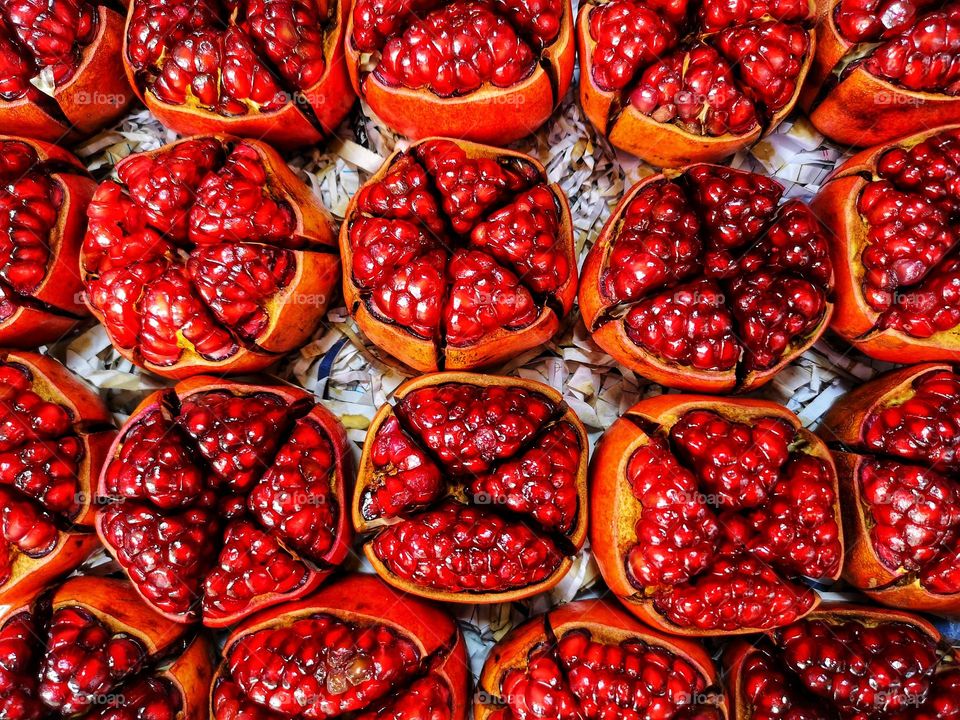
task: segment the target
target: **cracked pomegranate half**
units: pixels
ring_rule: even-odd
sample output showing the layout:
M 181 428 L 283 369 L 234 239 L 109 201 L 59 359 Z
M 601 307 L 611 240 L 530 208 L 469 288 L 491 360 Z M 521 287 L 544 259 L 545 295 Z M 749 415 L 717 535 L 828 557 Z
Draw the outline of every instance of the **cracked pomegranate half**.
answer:
M 213 670 L 212 649 L 207 639 L 161 617 L 142 603 L 129 583 L 122 580 L 96 577 L 72 577 L 55 589 L 18 604 L 4 607 L 0 619 L 0 716 L 8 720 L 33 720 L 67 718 L 98 720 L 202 720 L 208 716 L 206 704 Z
M 306 599 L 274 608 L 245 622 L 230 635 L 223 650 L 224 659 L 216 673 L 211 694 L 211 717 L 215 720 L 280 720 L 298 718 L 349 718 L 353 720 L 466 720 L 468 663 L 464 641 L 454 620 L 438 608 L 400 593 L 370 575 L 349 575 Z
M 875 358 L 901 363 L 943 360 L 960 361 L 960 246 L 960 125 L 919 134 L 860 152 L 833 171 L 811 205 L 832 232 L 831 252 L 837 272 L 837 305 L 831 328 L 858 349 Z
M 355 101 L 343 56 L 343 39 L 350 2 L 342 0 L 130 0 L 127 19 L 123 58 L 128 79 L 147 108 L 165 125 L 183 135 L 223 132 L 265 140 L 283 149 L 313 145 L 342 121 Z
M 834 141 L 848 145 L 866 146 L 889 141 L 922 128 L 930 128 L 957 121 L 960 111 L 960 4 L 941 0 L 817 0 L 818 15 L 816 54 L 799 101 L 816 128 Z
M 610 427 L 597 446 L 591 466 L 591 545 L 606 583 L 631 612 L 654 626 L 676 634 L 706 635 L 754 632 L 788 624 L 810 612 L 819 603 L 819 596 L 801 578 L 830 583 L 839 577 L 844 559 L 836 471 L 827 446 L 803 426 L 794 414 L 773 402 L 686 395 L 665 395 L 641 401 Z
M 118 178 L 100 184 L 88 209 L 89 222 L 80 260 L 88 306 L 106 328 L 115 347 L 125 358 L 160 375 L 179 378 L 208 371 L 224 374 L 260 371 L 307 341 L 320 326 L 340 273 L 333 222 L 326 210 L 272 148 L 258 141 L 217 136 L 191 138 L 121 160 L 116 167 Z
M 572 557 L 582 547 L 587 531 L 586 481 L 588 444 L 583 425 L 554 389 L 540 383 L 516 378 L 448 372 L 425 375 L 402 384 L 394 394 L 394 404 L 381 406 L 367 433 L 353 505 L 354 528 L 369 535 L 364 551 L 376 570 L 387 582 L 407 592 L 449 602 L 488 603 L 513 601 L 550 589 L 570 570 Z
M 793 108 L 813 57 L 812 0 L 747 0 L 732 2 L 721 0 L 589 0 L 581 5 L 577 25 L 581 72 L 580 101 L 589 121 L 617 147 L 660 167 L 681 167 L 692 162 L 716 162 L 746 147 L 777 126 Z
M 847 541 L 845 579 L 868 595 L 885 604 L 916 610 L 960 614 L 960 461 L 960 376 L 948 366 L 928 364 L 893 371 L 867 383 L 840 398 L 824 418 L 818 432 L 825 441 L 832 444 L 839 475 Z
M 514 629 L 491 650 L 481 674 L 475 709 L 476 720 L 578 720 L 582 718 L 671 718 L 691 720 L 723 720 L 728 717 L 724 695 L 715 665 L 706 650 L 694 641 L 665 636 L 638 622 L 614 605 L 599 599 L 565 604 Z
M 773 720 L 777 718 L 804 720 L 956 720 L 960 717 L 960 668 L 955 653 L 927 621 L 905 613 L 840 603 L 826 603 L 804 619 L 770 633 L 758 642 L 737 641 L 725 652 L 724 661 L 729 692 L 737 720 Z
M 86 210 L 96 186 L 79 160 L 68 152 L 45 142 L 0 135 L 0 302 L 0 346 L 34 348 L 59 339 L 78 325 L 88 313 L 81 296 L 83 286 L 78 271 L 79 254 L 86 222 Z
M 763 384 L 817 340 L 827 327 L 832 311 L 833 272 L 825 232 L 814 214 L 801 201 L 780 202 L 784 188 L 769 177 L 724 167 L 700 164 L 689 167 L 677 176 L 655 175 L 640 182 L 629 191 L 611 215 L 583 265 L 579 297 L 582 315 L 597 344 L 621 363 L 653 381 L 675 388 L 709 392 L 749 391 Z
M 529 156 L 472 143 L 443 139 L 428 139 L 390 157 L 381 169 L 352 199 L 340 235 L 345 300 L 359 326 L 375 344 L 418 371 L 469 369 L 493 365 L 546 342 L 557 332 L 576 295 L 577 270 L 570 210 L 559 186 L 548 182 L 544 168 Z
M 123 18 L 110 4 L 83 0 L 4 0 L 0 5 L 0 132 L 22 135 L 52 142 L 71 141 L 93 133 L 118 119 L 126 111 L 134 96 L 122 72 L 121 50 L 123 33 Z
M 117 436 L 100 478 L 96 527 L 100 538 L 150 606 L 178 623 L 200 620 L 211 628 L 229 625 L 261 608 L 299 598 L 314 590 L 347 555 L 353 534 L 344 500 L 351 484 L 351 462 L 343 426 L 305 390 L 284 384 L 245 384 L 199 376 L 150 396 L 137 408 Z
M 348 27 L 345 54 L 354 89 L 387 125 L 402 134 L 415 139 L 441 135 L 503 146 L 532 133 L 547 120 L 569 89 L 572 78 L 575 53 L 571 0 L 356 0 Z
M 4 351 L 0 353 L 0 606 L 12 606 L 78 566 L 99 545 L 93 530 L 93 486 L 116 433 L 110 413 L 97 395 L 55 360 L 35 354 Z

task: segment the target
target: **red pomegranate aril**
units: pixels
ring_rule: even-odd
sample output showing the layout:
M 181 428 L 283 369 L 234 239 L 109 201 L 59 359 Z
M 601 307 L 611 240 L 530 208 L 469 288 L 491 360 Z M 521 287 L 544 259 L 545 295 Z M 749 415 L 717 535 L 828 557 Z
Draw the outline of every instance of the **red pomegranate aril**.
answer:
M 607 91 L 624 89 L 644 66 L 661 56 L 677 42 L 677 33 L 673 26 L 651 9 L 630 0 L 615 0 L 592 9 L 589 16 L 591 36 L 597 43 L 593 61 L 593 79 L 601 89 Z
M 911 29 L 881 45 L 864 62 L 864 66 L 870 73 L 893 82 L 909 90 L 924 91 L 941 91 L 954 96 L 960 91 L 960 10 L 948 4 L 941 11 L 922 16 Z
M 756 651 L 745 662 L 742 672 L 742 681 L 746 696 L 750 703 L 751 720 L 774 720 L 781 717 L 797 720 L 820 720 L 828 712 L 808 697 L 803 689 L 797 687 L 793 679 L 776 666 L 776 661 L 764 652 Z

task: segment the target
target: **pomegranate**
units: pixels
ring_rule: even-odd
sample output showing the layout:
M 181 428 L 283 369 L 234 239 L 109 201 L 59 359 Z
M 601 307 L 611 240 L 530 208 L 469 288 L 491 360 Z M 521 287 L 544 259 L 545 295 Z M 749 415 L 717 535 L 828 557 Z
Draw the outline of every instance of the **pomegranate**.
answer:
M 77 718 L 105 720 L 201 720 L 207 717 L 206 702 L 213 672 L 210 643 L 203 635 L 197 636 L 156 614 L 141 602 L 128 581 L 98 577 L 73 577 L 48 593 L 2 609 L 0 616 L 0 715 L 7 720 L 39 720 L 43 718 Z
M 932 0 L 818 0 L 817 48 L 808 81 L 801 94 L 800 103 L 818 130 L 835 141 L 846 145 L 865 146 L 887 142 L 921 128 L 930 128 L 956 121 L 960 113 L 960 30 L 960 3 Z
M 99 544 L 93 532 L 92 488 L 115 434 L 110 412 L 93 391 L 52 358 L 29 353 L 0 352 L 0 607 L 13 605 L 80 565 Z
M 709 654 L 694 641 L 669 637 L 648 628 L 609 602 L 592 600 L 563 605 L 514 629 L 493 648 L 483 668 L 475 711 L 476 720 L 525 720 L 530 719 L 577 720 L 581 718 L 682 718 L 690 720 L 723 720 L 727 717 L 726 704 L 716 668 Z
M 101 540 L 150 606 L 178 623 L 200 620 L 210 628 L 229 625 L 261 608 L 302 597 L 315 589 L 348 554 L 352 533 L 344 501 L 352 471 L 345 432 L 339 421 L 307 392 L 291 385 L 245 384 L 201 376 L 181 382 L 174 389 L 155 392 L 137 408 L 119 433 L 100 477 L 96 527 Z
M 85 225 L 85 212 L 96 186 L 78 159 L 66 151 L 45 142 L 0 135 L 0 215 L 5 225 L 0 231 L 0 342 L 5 347 L 33 348 L 55 341 L 76 327 L 88 313 L 81 299 L 82 284 L 76 271 Z
M 93 133 L 122 117 L 134 97 L 121 69 L 123 17 L 108 4 L 83 0 L 4 0 L 0 5 L 0 132 L 18 134 L 51 142 L 72 141 Z
M 142 101 L 163 124 L 183 135 L 223 132 L 264 140 L 284 149 L 314 144 L 343 120 L 355 101 L 343 56 L 343 40 L 350 3 L 309 0 L 130 0 L 126 24 L 123 59 L 128 79 Z
M 960 359 L 960 253 L 957 248 L 960 213 L 960 125 L 919 134 L 865 150 L 846 161 L 832 173 L 811 205 L 835 236 L 830 249 L 837 272 L 837 310 L 831 327 L 859 350 L 875 358 L 901 363 Z
M 588 444 L 583 425 L 557 392 L 544 384 L 516 378 L 448 372 L 425 375 L 404 383 L 395 393 L 395 404 L 381 406 L 367 433 L 353 505 L 354 528 L 369 535 L 363 550 L 383 579 L 404 591 L 434 599 L 460 603 L 508 602 L 550 589 L 570 570 L 572 557 L 582 546 L 586 533 L 586 479 Z
M 850 583 L 877 600 L 893 606 L 953 614 L 960 614 L 960 556 L 956 548 L 960 533 L 960 452 L 960 376 L 948 366 L 929 364 L 894 371 L 865 384 L 841 398 L 824 418 L 819 433 L 826 442 L 832 443 L 841 485 L 845 527 L 849 545 L 844 574 Z
M 210 136 L 186 139 L 153 151 L 128 156 L 116 165 L 118 180 L 107 180 L 98 187 L 88 210 L 89 223 L 81 254 L 81 267 L 89 308 L 105 326 L 117 350 L 128 359 L 160 375 L 178 378 L 209 371 L 225 374 L 262 370 L 307 341 L 320 325 L 340 274 L 333 225 L 328 213 L 273 149 L 259 141 Z
M 606 583 L 631 612 L 654 626 L 676 634 L 706 635 L 754 632 L 788 624 L 809 613 L 819 602 L 818 595 L 798 578 L 829 582 L 838 579 L 844 558 L 835 469 L 827 446 L 802 426 L 798 418 L 785 408 L 764 400 L 726 399 L 688 395 L 665 395 L 642 400 L 609 428 L 597 446 L 591 466 L 591 544 Z
M 470 369 L 499 363 L 548 341 L 559 330 L 561 318 L 570 311 L 576 294 L 577 272 L 571 219 L 567 202 L 559 187 L 548 182 L 544 168 L 529 156 L 466 142 L 431 138 L 393 155 L 352 200 L 340 233 L 345 300 L 359 326 L 373 342 L 411 367 L 421 371 Z
M 651 380 L 668 386 L 702 392 L 748 391 L 762 385 L 818 339 L 828 324 L 832 310 L 833 272 L 826 235 L 814 213 L 795 199 L 779 205 L 784 188 L 769 177 L 715 165 L 693 165 L 675 176 L 656 175 L 641 181 L 630 190 L 611 215 L 584 263 L 579 296 L 582 315 L 597 344 L 621 363 Z
M 581 5 L 576 27 L 580 51 L 580 98 L 583 110 L 595 128 L 615 146 L 659 167 L 680 167 L 694 162 L 716 162 L 751 144 L 778 125 L 792 111 L 813 57 L 812 0 L 749 0 L 730 2 L 719 0 L 589 0 Z
M 243 623 L 230 635 L 223 650 L 224 659 L 215 674 L 211 696 L 212 720 L 282 720 L 286 718 L 350 718 L 354 720 L 465 720 L 468 666 L 464 641 L 453 619 L 436 607 L 399 593 L 370 575 L 349 575 L 306 599 L 276 607 Z
M 348 27 L 345 51 L 353 88 L 388 126 L 402 134 L 417 139 L 439 135 L 503 146 L 531 133 L 544 123 L 565 95 L 572 80 L 575 53 L 571 0 L 356 0 Z
M 729 692 L 737 720 L 772 720 L 779 717 L 797 720 L 953 720 L 960 718 L 960 665 L 936 629 L 920 618 L 905 613 L 840 603 L 825 604 L 806 618 L 769 633 L 758 642 L 737 641 L 726 651 L 724 662 Z

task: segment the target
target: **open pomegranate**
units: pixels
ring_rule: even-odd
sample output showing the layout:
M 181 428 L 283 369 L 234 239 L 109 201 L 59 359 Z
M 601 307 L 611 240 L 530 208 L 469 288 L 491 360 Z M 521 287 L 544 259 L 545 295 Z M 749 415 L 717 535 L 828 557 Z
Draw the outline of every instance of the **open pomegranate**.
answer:
M 101 183 L 88 209 L 89 222 L 80 260 L 89 308 L 105 326 L 116 349 L 130 360 L 160 375 L 178 378 L 209 371 L 221 374 L 260 371 L 307 341 L 320 325 L 340 275 L 333 222 L 325 209 L 272 148 L 259 141 L 212 136 L 186 139 L 153 151 L 132 155 L 116 164 L 118 179 Z
M 351 201 L 340 235 L 345 299 L 359 326 L 374 343 L 416 370 L 469 369 L 498 363 L 546 342 L 558 331 L 561 318 L 570 310 L 576 294 L 577 272 L 571 219 L 567 202 L 558 186 L 548 182 L 544 168 L 528 156 L 466 142 L 430 138 L 392 156 Z
M 724 664 L 736 720 L 850 720 L 957 720 L 960 716 L 960 668 L 953 649 L 947 646 L 936 629 L 922 619 L 905 613 L 840 603 L 825 603 L 808 617 L 772 632 L 758 642 L 737 641 L 726 652 Z
M 822 335 L 831 317 L 833 273 L 827 238 L 815 215 L 802 203 L 793 199 L 778 206 L 784 188 L 770 177 L 713 165 L 693 165 L 676 176 L 656 175 L 641 181 L 630 190 L 611 215 L 584 263 L 579 296 L 582 316 L 596 343 L 621 363 L 653 381 L 672 387 L 709 392 L 747 391 L 764 384 Z
M 694 641 L 665 636 L 636 621 L 617 607 L 604 601 L 590 600 L 563 605 L 514 629 L 493 648 L 483 668 L 475 711 L 475 720 L 578 720 L 582 718 L 721 720 L 728 718 L 723 690 L 710 655 Z
M 678 634 L 706 635 L 754 632 L 788 624 L 810 612 L 819 602 L 818 595 L 798 578 L 830 582 L 839 577 L 844 559 L 836 471 L 827 446 L 803 427 L 793 412 L 768 401 L 665 394 L 641 401 L 608 429 L 597 446 L 591 466 L 591 545 L 605 581 L 630 611 L 654 626 Z
M 794 106 L 813 57 L 812 0 L 588 0 L 581 5 L 577 25 L 581 69 L 580 100 L 589 121 L 616 146 L 658 167 L 679 167 L 696 162 L 715 162 L 735 153 L 778 125 Z
M 243 384 L 201 376 L 181 382 L 173 389 L 152 394 L 137 408 L 119 433 L 100 478 L 96 527 L 100 538 L 150 606 L 175 621 L 185 623 L 201 618 L 210 627 L 226 626 L 264 607 L 302 597 L 316 588 L 347 555 L 352 536 L 345 500 L 352 472 L 345 432 L 337 419 L 302 388 L 277 384 Z
M 833 234 L 831 253 L 837 273 L 837 306 L 831 327 L 859 350 L 875 358 L 902 363 L 960 359 L 960 248 L 960 125 L 915 135 L 861 152 L 843 163 L 830 175 L 811 205 Z
M 570 0 L 356 0 L 349 24 L 345 52 L 354 89 L 387 125 L 406 136 L 417 139 L 438 135 L 504 145 L 530 134 L 547 120 L 571 86 L 575 48 Z
M 34 348 L 58 339 L 71 330 L 88 314 L 81 298 L 82 286 L 77 269 L 86 220 L 86 209 L 96 186 L 79 160 L 68 152 L 44 142 L 8 136 L 0 136 L 0 248 L 0 346 Z
M 95 577 L 73 577 L 54 590 L 17 605 L 2 608 L 0 615 L 0 716 L 7 720 L 32 720 L 70 718 L 97 720 L 202 720 L 207 717 L 207 703 L 212 673 L 212 648 L 204 636 L 197 636 L 156 614 L 141 602 L 128 581 Z
M 223 132 L 265 140 L 283 149 L 314 144 L 342 121 L 355 101 L 343 55 L 343 39 L 350 2 L 341 0 L 129 0 L 123 56 L 127 77 L 144 104 L 163 124 L 183 135 Z
M 960 442 L 960 376 L 948 366 L 928 364 L 893 371 L 863 385 L 841 398 L 824 418 L 818 434 L 832 445 L 840 479 L 848 550 L 844 575 L 850 583 L 883 603 L 911 609 L 960 614 Z
M 93 531 L 93 486 L 115 435 L 110 413 L 95 393 L 52 358 L 34 354 L 5 351 L 0 354 L 0 606 L 13 605 L 80 565 L 99 544 Z
M 0 4 L 0 132 L 17 134 L 53 142 L 76 139 L 93 133 L 118 119 L 125 111 L 134 97 L 122 71 L 121 51 L 123 32 L 123 17 L 107 3 L 83 0 L 6 0 Z
M 230 636 L 223 650 L 224 659 L 215 675 L 211 699 L 212 720 L 288 720 L 303 718 L 348 718 L 352 720 L 466 720 L 468 664 L 464 641 L 454 620 L 438 608 L 395 591 L 370 575 L 349 575 L 308 598 L 266 611 L 243 623 Z
M 817 129 L 834 141 L 848 145 L 865 146 L 888 141 L 921 128 L 930 128 L 957 121 L 960 112 L 960 3 L 942 0 L 817 0 L 818 15 L 816 55 L 799 101 Z
M 434 599 L 462 603 L 508 602 L 550 589 L 566 574 L 585 539 L 587 514 L 586 487 L 588 444 L 583 425 L 554 389 L 540 383 L 516 378 L 448 372 L 426 375 L 406 382 L 395 392 L 395 404 L 381 407 L 367 433 L 353 505 L 355 529 L 371 535 L 363 549 L 380 576 L 402 590 Z

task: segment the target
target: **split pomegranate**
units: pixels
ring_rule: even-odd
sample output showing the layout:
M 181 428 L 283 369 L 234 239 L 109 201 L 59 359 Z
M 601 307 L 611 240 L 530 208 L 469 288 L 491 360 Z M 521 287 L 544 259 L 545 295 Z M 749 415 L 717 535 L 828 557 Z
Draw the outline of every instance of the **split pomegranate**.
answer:
M 389 583 L 405 591 L 435 599 L 461 603 L 507 602 L 551 589 L 568 571 L 586 536 L 586 479 L 588 444 L 583 425 L 557 392 L 541 383 L 515 378 L 447 372 L 425 375 L 402 384 L 395 393 L 395 404 L 382 406 L 368 429 L 353 505 L 354 527 L 370 536 L 363 549 L 377 572 Z
M 343 120 L 355 101 L 343 56 L 343 39 L 350 2 L 316 0 L 130 0 L 127 19 L 123 58 L 128 80 L 149 110 L 165 125 L 183 135 L 223 132 L 265 140 L 280 148 L 294 148 L 314 144 Z
M 836 603 L 825 604 L 802 620 L 772 632 L 758 642 L 737 641 L 724 655 L 729 689 L 737 720 L 772 720 L 779 717 L 800 720 L 955 720 L 960 717 L 960 663 L 934 627 L 925 621 L 906 613 Z
M 108 4 L 83 0 L 4 0 L 0 5 L 0 132 L 17 134 L 52 142 L 77 139 L 93 133 L 121 117 L 134 97 L 121 69 L 123 17 Z
M 830 175 L 811 206 L 834 234 L 831 251 L 837 272 L 837 308 L 832 328 L 858 349 L 875 358 L 901 363 L 960 359 L 960 234 L 957 229 L 960 218 L 960 125 L 919 134 L 860 152 L 841 165 Z
M 922 128 L 930 128 L 957 121 L 960 111 L 960 3 L 941 0 L 818 0 L 817 52 L 799 102 L 817 129 L 834 141 L 848 145 L 866 146 L 889 141 Z
M 353 720 L 466 720 L 467 660 L 464 641 L 454 620 L 438 608 L 397 592 L 370 575 L 349 575 L 308 598 L 263 612 L 242 624 L 229 637 L 223 650 L 224 659 L 215 675 L 211 697 L 212 720 L 279 720 L 298 718 L 349 718 Z
M 66 151 L 44 142 L 0 135 L 0 286 L 0 346 L 34 348 L 59 339 L 77 326 L 88 313 L 81 299 L 82 284 L 76 270 L 86 221 L 85 212 L 96 186 L 78 159 Z
M 0 716 L 8 720 L 75 718 L 106 720 L 201 720 L 208 717 L 206 704 L 212 676 L 211 647 L 206 637 L 193 635 L 144 606 L 127 581 L 97 577 L 73 577 L 51 592 L 3 609 L 0 619 Z
M 771 402 L 686 395 L 664 395 L 641 401 L 610 427 L 597 446 L 591 466 L 591 545 L 608 586 L 632 613 L 656 627 L 678 634 L 705 635 L 754 632 L 788 624 L 809 613 L 819 602 L 818 596 L 800 577 L 829 583 L 840 576 L 843 558 L 836 471 L 827 446 L 804 427 L 793 413 Z
M 672 387 L 709 392 L 747 391 L 762 385 L 817 340 L 827 327 L 832 311 L 833 272 L 826 235 L 815 215 L 801 202 L 792 200 L 779 205 L 784 188 L 770 177 L 713 165 L 693 165 L 676 176 L 653 175 L 634 186 L 615 209 L 584 262 L 579 298 L 582 315 L 597 344 L 621 363 L 653 381 Z
M 569 206 L 559 187 L 548 182 L 544 168 L 528 156 L 473 143 L 431 138 L 393 155 L 351 201 L 340 235 L 345 300 L 359 326 L 374 343 L 416 370 L 467 369 L 493 365 L 546 342 L 557 332 L 576 295 L 577 270 Z
M 776 127 L 792 110 L 813 57 L 812 6 L 811 0 L 749 0 L 737 3 L 720 0 L 590 0 L 581 5 L 577 25 L 581 69 L 580 100 L 587 118 L 613 145 L 659 167 L 680 167 L 690 163 L 718 161 L 757 141 L 765 133 Z
M 673 718 L 693 720 L 722 720 L 727 718 L 726 705 L 716 669 L 708 653 L 693 641 L 668 637 L 648 628 L 609 602 L 589 600 L 563 605 L 514 629 L 493 648 L 483 668 L 475 711 L 476 720 L 578 720 L 582 718 Z
M 543 124 L 564 97 L 572 80 L 575 52 L 571 0 L 358 0 L 354 4 L 344 51 L 354 89 L 389 127 L 415 140 L 436 135 L 504 145 L 530 134 Z
M 100 184 L 88 209 L 89 222 L 80 260 L 88 306 L 106 328 L 115 347 L 126 358 L 158 374 L 178 378 L 208 371 L 224 374 L 262 370 L 307 341 L 320 325 L 340 274 L 333 225 L 328 213 L 273 149 L 260 141 L 213 136 L 192 138 L 123 159 L 116 166 L 118 178 Z
M 100 538 L 150 606 L 178 623 L 201 620 L 210 627 L 226 626 L 264 607 L 302 597 L 316 588 L 347 555 L 353 534 L 344 501 L 352 471 L 345 433 L 339 421 L 307 392 L 294 386 L 243 384 L 200 376 L 151 395 L 139 406 L 121 430 L 100 477 L 96 527 Z
M 960 376 L 948 366 L 926 364 L 889 373 L 859 387 L 839 400 L 824 418 L 819 433 L 826 442 L 833 444 L 841 484 L 846 534 L 849 542 L 845 575 L 849 582 L 882 603 L 904 608 L 958 614 L 960 609 L 960 496 Z
M 115 434 L 110 413 L 95 393 L 55 360 L 33 353 L 0 352 L 0 606 L 11 606 L 79 566 L 99 544 L 93 532 L 93 486 Z

